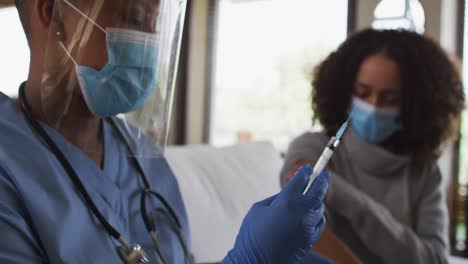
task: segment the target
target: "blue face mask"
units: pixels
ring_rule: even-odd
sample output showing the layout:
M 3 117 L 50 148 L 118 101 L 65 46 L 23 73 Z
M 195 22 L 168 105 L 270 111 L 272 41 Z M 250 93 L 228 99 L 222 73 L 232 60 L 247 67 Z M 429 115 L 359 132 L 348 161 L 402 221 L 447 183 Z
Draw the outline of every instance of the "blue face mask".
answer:
M 149 95 L 153 92 L 156 87 L 157 79 L 157 35 L 133 30 L 109 28 L 106 31 L 106 40 L 108 56 L 108 63 L 100 71 L 93 68 L 76 64 L 76 71 L 82 92 L 89 109 L 98 116 L 105 117 L 113 116 L 122 113 L 126 113 L 134 111 L 142 107 Z
M 399 109 L 390 109 L 378 108 L 363 101 L 357 98 L 353 98 L 351 123 L 354 130 L 362 139 L 372 144 L 377 144 L 384 141 L 402 128 L 401 124 L 398 119 L 399 113 Z

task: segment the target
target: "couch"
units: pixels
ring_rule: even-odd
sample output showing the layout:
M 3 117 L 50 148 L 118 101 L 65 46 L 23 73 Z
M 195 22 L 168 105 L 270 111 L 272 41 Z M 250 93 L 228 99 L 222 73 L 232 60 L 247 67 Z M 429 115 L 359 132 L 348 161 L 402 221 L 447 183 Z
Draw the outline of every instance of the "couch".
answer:
M 165 152 L 166 157 L 178 180 L 186 207 L 191 227 L 192 249 L 197 262 L 208 263 L 220 261 L 233 245 L 242 220 L 253 203 L 277 193 L 280 189 L 280 185 L 278 173 L 282 164 L 281 157 L 271 144 L 261 142 L 250 144 L 244 144 L 223 148 L 216 148 L 204 145 L 196 145 L 180 147 L 168 147 Z
M 187 211 L 191 229 L 192 251 L 197 263 L 212 263 L 219 262 L 232 247 L 243 218 L 254 202 L 264 199 L 280 191 L 279 171 L 282 165 L 282 159 L 280 154 L 269 142 L 254 142 L 219 148 L 206 145 L 193 145 L 178 147 L 167 147 L 165 153 L 166 157 L 178 180 Z M 318 252 L 335 260 L 339 263 L 355 263 L 348 254 L 349 250 L 329 232 L 326 232 L 314 249 Z M 468 261 L 458 258 L 452 258 L 450 264 L 468 264 Z

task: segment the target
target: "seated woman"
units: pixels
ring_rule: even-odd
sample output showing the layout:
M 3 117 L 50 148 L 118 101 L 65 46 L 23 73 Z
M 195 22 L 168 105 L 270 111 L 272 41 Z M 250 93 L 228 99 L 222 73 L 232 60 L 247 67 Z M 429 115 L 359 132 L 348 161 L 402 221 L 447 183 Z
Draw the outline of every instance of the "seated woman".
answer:
M 320 133 L 305 133 L 294 140 L 290 145 L 281 174 L 282 185 L 288 181 L 295 167 L 315 162 L 329 139 L 352 112 L 350 126 L 327 168 L 331 174 L 331 183 L 326 199 L 328 227 L 338 238 L 344 242 L 363 263 L 447 263 L 448 245 L 448 217 L 442 179 L 437 164 L 437 160 L 444 145 L 456 135 L 458 121 L 464 106 L 464 97 L 460 76 L 457 68 L 437 43 L 426 37 L 411 32 L 400 30 L 379 31 L 368 29 L 352 36 L 318 66 L 313 77 L 312 108 L 315 114 L 314 119 L 322 124 L 324 131 Z

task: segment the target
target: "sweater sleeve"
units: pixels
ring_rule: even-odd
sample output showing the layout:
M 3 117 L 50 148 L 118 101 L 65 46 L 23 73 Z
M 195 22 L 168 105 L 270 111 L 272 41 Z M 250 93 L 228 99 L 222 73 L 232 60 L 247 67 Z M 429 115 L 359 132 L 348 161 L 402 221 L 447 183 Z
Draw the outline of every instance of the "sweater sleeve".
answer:
M 326 201 L 326 205 L 349 220 L 353 228 L 367 248 L 381 258 L 384 263 L 447 263 L 448 255 L 448 223 L 447 214 L 439 170 L 437 168 L 423 176 L 426 180 L 420 190 L 420 195 L 415 208 L 415 225 L 414 229 L 399 222 L 392 215 L 385 207 L 366 194 L 362 192 L 338 175 L 333 175 Z

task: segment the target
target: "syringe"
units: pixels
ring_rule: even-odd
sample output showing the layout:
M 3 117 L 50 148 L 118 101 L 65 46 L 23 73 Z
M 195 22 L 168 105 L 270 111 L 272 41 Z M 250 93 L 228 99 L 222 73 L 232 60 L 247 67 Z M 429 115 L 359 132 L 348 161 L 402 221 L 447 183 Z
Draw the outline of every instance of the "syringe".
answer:
M 351 114 L 347 121 L 343 123 L 343 124 L 334 137 L 332 137 L 326 146 L 319 158 L 314 167 L 313 172 L 310 177 L 303 194 L 304 195 L 307 193 L 311 186 L 315 178 L 321 173 L 328 163 L 328 162 L 336 149 L 339 145 L 341 141 L 341 139 L 345 132 L 347 128 L 350 117 L 351 119 L 352 112 Z

